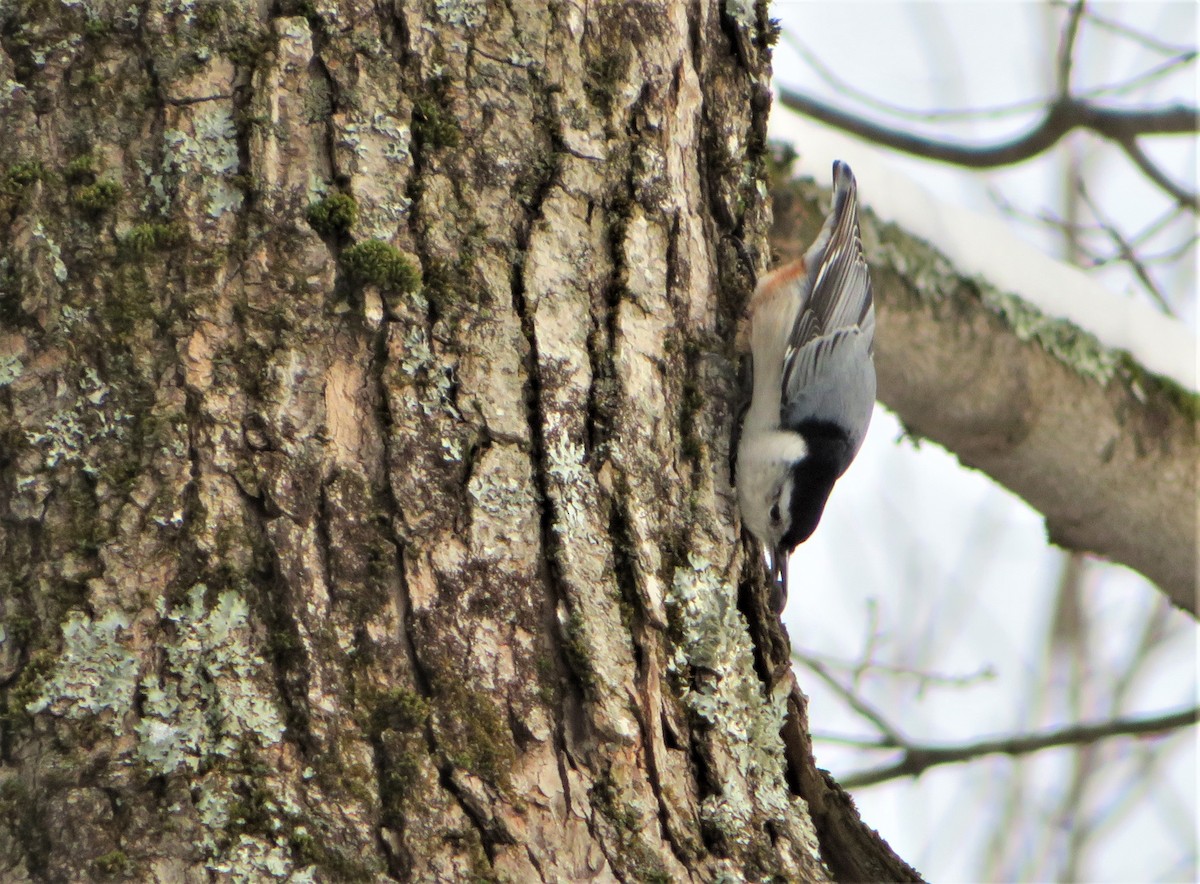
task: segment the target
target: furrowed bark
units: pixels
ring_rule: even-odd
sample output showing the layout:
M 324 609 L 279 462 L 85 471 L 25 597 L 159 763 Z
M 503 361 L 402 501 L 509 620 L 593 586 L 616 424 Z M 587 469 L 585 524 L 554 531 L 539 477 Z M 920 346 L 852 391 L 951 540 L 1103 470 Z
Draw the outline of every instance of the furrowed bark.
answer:
M 765 238 L 764 153 L 770 27 L 763 12 L 736 4 L 342 3 L 213 3 L 92 3 L 0 12 L 0 401 L 0 875 L 7 880 L 179 879 L 452 880 L 712 880 L 725 876 L 823 881 L 838 864 L 819 841 L 779 736 L 789 698 L 750 637 L 762 575 L 744 556 L 727 472 L 734 326 L 748 287 L 736 244 Z

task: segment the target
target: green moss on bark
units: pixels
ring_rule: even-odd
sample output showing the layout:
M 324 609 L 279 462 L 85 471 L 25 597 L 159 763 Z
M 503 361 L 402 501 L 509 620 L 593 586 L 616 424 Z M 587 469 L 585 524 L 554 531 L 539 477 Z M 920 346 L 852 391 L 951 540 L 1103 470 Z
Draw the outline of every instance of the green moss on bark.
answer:
M 341 264 L 351 279 L 359 283 L 374 285 L 380 288 L 403 294 L 414 292 L 420 283 L 420 274 L 413 262 L 394 247 L 380 240 L 367 240 L 349 247 L 341 254 Z
M 309 225 L 322 236 L 336 236 L 348 233 L 358 219 L 358 206 L 353 197 L 343 193 L 335 193 L 309 205 L 306 215 Z
M 116 207 L 120 200 L 123 190 L 122 186 L 116 181 L 109 179 L 102 179 L 93 184 L 80 187 L 73 190 L 71 196 L 72 203 L 85 214 L 92 217 L 97 217 L 106 213 Z

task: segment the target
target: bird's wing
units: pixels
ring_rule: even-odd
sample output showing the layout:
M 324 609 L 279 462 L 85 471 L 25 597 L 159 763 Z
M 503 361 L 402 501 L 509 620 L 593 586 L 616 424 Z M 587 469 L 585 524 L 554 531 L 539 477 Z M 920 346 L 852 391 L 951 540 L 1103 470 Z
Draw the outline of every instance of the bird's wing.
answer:
M 841 329 L 811 341 L 797 352 L 784 390 L 780 416 L 781 427 L 797 432 L 811 431 L 814 424 L 835 426 L 845 436 L 846 446 L 844 468 L 853 458 L 865 437 L 876 395 L 876 378 L 867 338 L 863 331 L 856 327 Z
M 833 207 L 821 233 L 805 257 L 808 270 L 807 297 L 793 325 L 784 359 L 783 389 L 786 397 L 787 390 L 796 385 L 793 376 L 797 369 L 797 358 L 811 342 L 844 329 L 856 329 L 865 336 L 868 355 L 873 351 L 874 315 L 871 282 L 861 243 L 857 213 L 856 183 L 848 166 L 839 162 L 834 166 L 835 188 Z
M 870 276 L 863 253 L 857 215 L 856 183 L 848 166 L 839 162 L 834 164 L 834 202 L 824 228 L 805 257 L 808 268 L 808 296 L 795 321 L 785 354 L 781 391 L 781 426 L 793 429 L 815 422 L 835 425 L 848 437 L 847 466 L 864 439 L 877 388 L 872 358 L 875 323 Z

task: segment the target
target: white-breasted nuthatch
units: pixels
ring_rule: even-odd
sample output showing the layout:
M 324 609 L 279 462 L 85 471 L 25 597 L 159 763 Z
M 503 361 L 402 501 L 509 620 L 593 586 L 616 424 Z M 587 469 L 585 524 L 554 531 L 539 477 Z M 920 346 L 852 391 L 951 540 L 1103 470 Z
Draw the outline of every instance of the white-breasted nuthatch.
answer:
M 787 595 L 787 562 L 789 554 L 815 531 L 835 481 L 845 472 L 864 440 L 875 400 L 876 378 L 872 357 L 875 320 L 870 279 L 860 240 L 855 179 L 847 164 L 835 160 L 833 206 L 822 230 L 803 258 L 776 269 L 758 282 L 748 308 L 752 396 L 740 430 L 735 477 L 742 522 L 762 544 L 777 593 L 777 608 L 781 611 Z

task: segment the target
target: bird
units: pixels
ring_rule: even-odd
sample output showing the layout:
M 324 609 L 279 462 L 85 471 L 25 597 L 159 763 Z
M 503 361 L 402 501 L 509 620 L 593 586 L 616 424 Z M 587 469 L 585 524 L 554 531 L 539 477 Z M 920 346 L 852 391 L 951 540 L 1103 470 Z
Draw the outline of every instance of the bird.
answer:
M 780 267 L 760 279 L 748 304 L 748 353 L 750 394 L 738 436 L 734 477 L 742 522 L 762 546 L 775 593 L 775 611 L 781 612 L 787 600 L 787 561 L 793 550 L 812 535 L 819 522 L 833 486 L 851 464 L 862 445 L 871 418 L 876 392 L 876 377 L 873 359 L 875 320 L 871 281 L 862 246 L 858 217 L 857 184 L 849 165 L 841 161 L 833 162 L 833 203 L 822 230 L 803 257 Z

